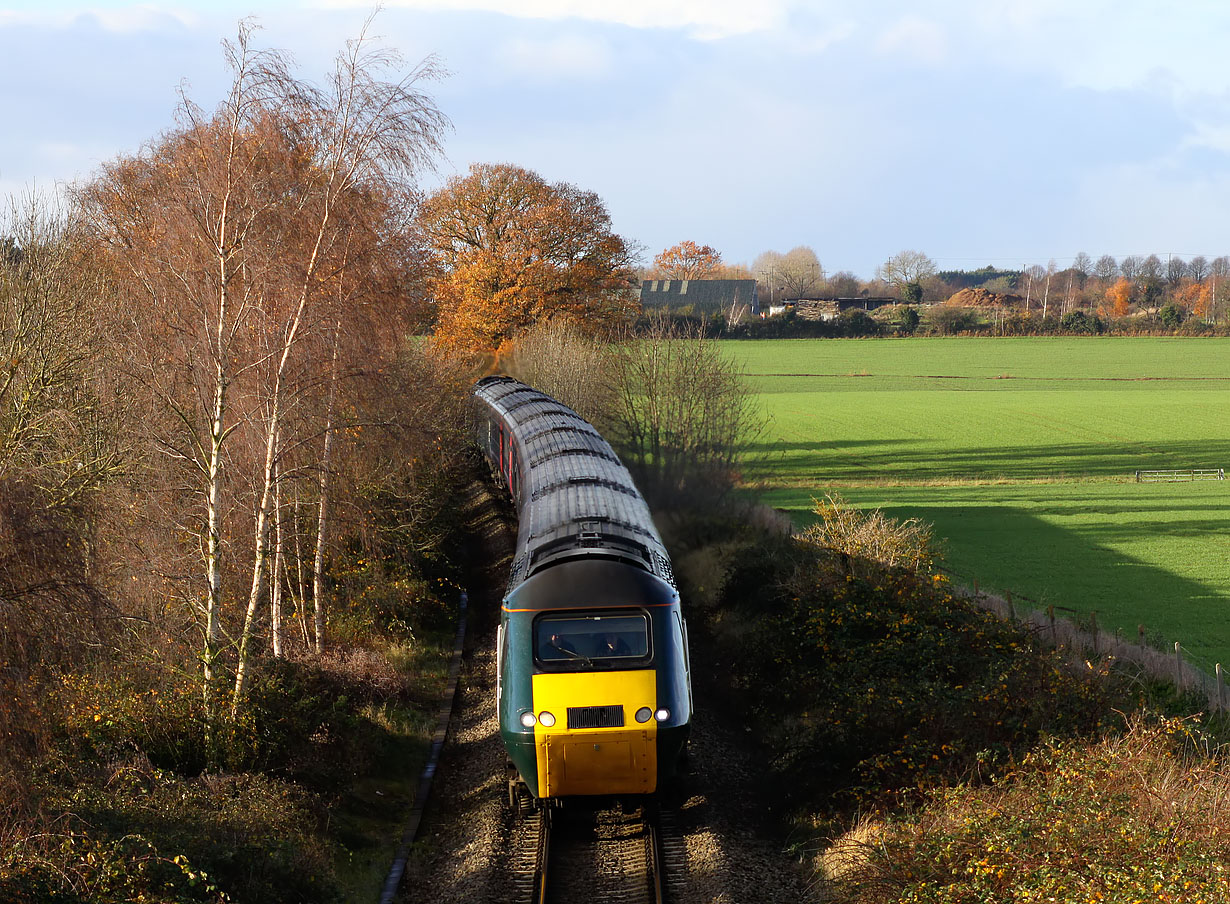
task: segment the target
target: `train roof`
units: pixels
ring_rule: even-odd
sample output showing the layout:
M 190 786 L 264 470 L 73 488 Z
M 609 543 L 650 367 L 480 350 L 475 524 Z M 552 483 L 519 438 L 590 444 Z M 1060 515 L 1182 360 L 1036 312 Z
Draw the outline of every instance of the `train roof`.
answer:
M 581 557 L 613 558 L 629 562 L 674 585 L 669 558 L 645 502 L 616 453 L 597 430 L 571 408 L 510 377 L 489 377 L 477 383 L 473 395 L 500 416 L 513 439 L 522 463 L 519 520 L 518 551 L 508 585 L 512 587 L 551 564 Z

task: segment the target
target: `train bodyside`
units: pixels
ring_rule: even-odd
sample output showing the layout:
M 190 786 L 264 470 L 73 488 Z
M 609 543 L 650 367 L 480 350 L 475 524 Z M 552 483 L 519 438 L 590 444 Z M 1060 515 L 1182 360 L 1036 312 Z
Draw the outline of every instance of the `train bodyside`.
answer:
M 677 773 L 690 726 L 691 698 L 686 628 L 667 555 L 644 503 L 616 454 L 589 424 L 565 406 L 510 378 L 488 378 L 475 387 L 477 440 L 518 507 L 518 539 L 498 632 L 498 689 L 501 736 L 518 776 L 534 799 L 655 793 Z

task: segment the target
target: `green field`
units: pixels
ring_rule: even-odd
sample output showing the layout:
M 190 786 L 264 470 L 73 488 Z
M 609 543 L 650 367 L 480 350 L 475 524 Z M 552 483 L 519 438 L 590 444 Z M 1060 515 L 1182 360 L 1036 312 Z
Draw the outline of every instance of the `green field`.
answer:
M 745 366 L 772 422 L 745 475 L 768 485 L 768 501 L 805 521 L 814 496 L 836 491 L 858 505 L 879 507 L 892 516 L 926 518 L 945 541 L 945 563 L 966 581 L 1084 613 L 1096 610 L 1101 626 L 1135 635 L 1139 623 L 1160 639 L 1179 640 L 1202 664 L 1230 663 L 1230 483 L 1137 484 L 1136 469 L 1230 467 L 1230 339 L 1098 338 L 795 340 L 726 343 L 729 353 Z

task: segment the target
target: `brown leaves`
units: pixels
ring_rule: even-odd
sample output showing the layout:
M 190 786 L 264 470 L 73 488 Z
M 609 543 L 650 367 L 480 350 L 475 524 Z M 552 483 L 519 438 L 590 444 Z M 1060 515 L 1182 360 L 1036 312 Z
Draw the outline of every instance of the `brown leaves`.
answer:
M 700 245 L 688 239 L 663 251 L 654 258 L 652 272 L 656 278 L 669 279 L 695 279 L 718 278 L 723 268 L 723 261 L 720 253 L 710 246 Z
M 491 351 L 518 331 L 561 315 L 592 331 L 621 322 L 636 305 L 628 291 L 631 282 L 630 255 L 624 240 L 611 232 L 610 218 L 599 196 L 566 183 L 548 183 L 533 171 L 506 164 L 475 164 L 466 177 L 456 177 L 423 203 L 418 221 L 428 243 L 436 274 L 433 284 L 437 311 L 436 338 L 446 345 L 476 351 Z

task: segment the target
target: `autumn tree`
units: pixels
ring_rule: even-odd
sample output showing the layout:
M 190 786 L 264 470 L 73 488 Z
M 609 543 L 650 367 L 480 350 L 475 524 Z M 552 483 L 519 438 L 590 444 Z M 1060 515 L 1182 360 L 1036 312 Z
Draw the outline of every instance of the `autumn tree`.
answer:
M 110 300 L 106 275 L 87 265 L 78 224 L 68 209 L 32 193 L 0 212 L 0 333 L 0 738 L 0 774 L 35 736 L 39 668 L 58 665 L 71 670 L 83 654 L 115 636 L 116 614 L 105 599 L 97 546 L 109 501 L 133 467 L 121 385 L 108 377 L 97 315 Z
M 337 377 L 354 365 L 337 360 L 347 334 L 356 329 L 356 311 L 376 287 L 397 284 L 410 255 L 397 222 L 406 209 L 406 179 L 434 150 L 443 118 L 414 85 L 434 72 L 429 63 L 400 80 L 381 81 L 380 73 L 400 60 L 371 49 L 365 37 L 349 44 L 328 87 L 320 91 L 291 77 L 284 54 L 252 50 L 247 23 L 226 51 L 233 78 L 229 95 L 211 114 L 182 98 L 179 127 L 138 155 L 111 163 L 78 194 L 107 260 L 129 276 L 130 301 L 117 314 L 111 330 L 129 349 L 131 375 L 148 396 L 150 438 L 182 471 L 168 503 L 183 537 L 198 537 L 204 565 L 202 593 L 190 575 L 180 575 L 183 598 L 198 609 L 203 640 L 203 679 L 212 712 L 223 652 L 235 668 L 232 714 L 242 702 L 258 615 L 270 595 L 271 543 L 280 484 L 290 476 L 321 473 L 319 530 L 327 525 L 327 479 Z M 239 569 L 250 568 L 238 624 L 223 625 L 239 594 Z M 250 552 L 241 556 L 239 519 L 252 512 Z M 405 323 L 396 303 L 381 313 L 389 324 Z M 355 351 L 368 361 L 379 346 L 365 340 Z M 315 462 L 302 451 L 310 446 L 320 449 Z M 382 293 L 385 302 L 405 293 Z
M 1095 262 L 1092 274 L 1104 283 L 1108 283 L 1116 277 L 1119 273 L 1119 267 L 1118 263 L 1114 257 L 1110 255 L 1103 255 Z
M 1109 314 L 1118 317 L 1126 316 L 1129 312 L 1136 290 L 1132 282 L 1125 278 L 1121 278 L 1107 290 L 1106 299 L 1109 309 Z
M 709 245 L 700 245 L 688 239 L 664 250 L 654 257 L 650 274 L 651 278 L 666 279 L 702 279 L 717 278 L 724 267 L 721 254 Z
M 631 315 L 637 303 L 630 290 L 633 276 L 630 249 L 613 231 L 605 205 L 597 195 L 565 182 L 550 183 L 530 170 L 507 164 L 474 164 L 467 175 L 454 177 L 423 202 L 417 220 L 432 258 L 437 340 L 443 345 L 473 352 L 490 351 L 530 325 L 560 317 L 592 332 L 615 325 Z

